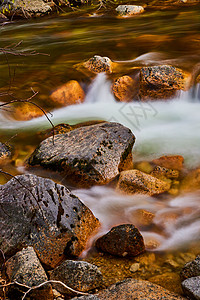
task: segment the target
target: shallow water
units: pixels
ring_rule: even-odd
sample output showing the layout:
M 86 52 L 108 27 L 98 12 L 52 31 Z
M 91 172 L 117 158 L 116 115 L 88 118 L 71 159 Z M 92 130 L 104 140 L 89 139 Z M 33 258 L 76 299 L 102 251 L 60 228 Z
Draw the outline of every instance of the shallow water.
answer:
M 186 92 L 181 92 L 175 99 L 165 102 L 159 101 L 142 103 L 134 100 L 130 103 L 118 103 L 110 92 L 111 80 L 121 74 L 135 74 L 135 67 L 151 64 L 166 63 L 180 67 L 191 72 L 200 61 L 200 9 L 199 5 L 194 7 L 161 11 L 150 9 L 144 14 L 131 19 L 118 19 L 114 14 L 94 15 L 94 11 L 81 11 L 74 14 L 67 13 L 57 17 L 48 17 L 40 20 L 20 21 L 3 26 L 0 30 L 1 43 L 2 47 L 12 43 L 24 42 L 18 47 L 26 53 L 33 50 L 49 55 L 23 56 L 8 56 L 11 77 L 9 79 L 8 64 L 6 59 L 1 53 L 0 78 L 0 89 L 5 92 L 11 79 L 11 88 L 15 97 L 25 99 L 32 94 L 31 87 L 40 94 L 34 100 L 44 108 L 53 112 L 50 117 L 54 124 L 65 123 L 74 124 L 82 121 L 95 120 L 102 120 L 118 122 L 130 128 L 136 136 L 136 142 L 133 151 L 134 161 L 149 160 L 167 154 L 178 154 L 184 156 L 186 167 L 191 168 L 200 165 L 200 89 L 199 85 Z M 161 251 L 183 249 L 199 239 L 200 228 L 199 213 L 199 193 L 181 195 L 164 199 L 142 196 L 120 196 L 111 187 L 94 187 L 88 190 L 78 190 L 74 191 L 86 205 L 88 205 L 103 224 L 102 232 L 105 232 L 114 225 L 121 223 L 136 223 L 132 213 L 139 209 L 145 209 L 155 214 L 154 227 L 141 228 L 145 241 L 154 237 L 159 243 L 157 250 Z M 38 143 L 39 139 L 33 134 L 51 127 L 45 116 L 28 121 L 16 121 L 10 111 L 0 110 L 0 132 L 1 140 L 6 141 L 16 134 L 10 141 L 16 146 L 18 152 L 15 163 L 4 166 L 4 170 L 10 171 L 14 175 L 25 172 L 23 165 L 25 160 L 30 154 Z M 70 106 L 58 109 L 49 101 L 49 94 L 58 86 L 73 78 L 81 83 L 86 92 L 86 99 L 84 104 Z M 90 78 L 76 69 L 74 65 L 97 54 L 110 57 L 116 64 L 116 73 L 110 76 L 103 74 Z M 163 223 L 162 214 L 176 214 L 175 220 Z M 9 98 L 0 97 L 0 101 L 5 101 Z

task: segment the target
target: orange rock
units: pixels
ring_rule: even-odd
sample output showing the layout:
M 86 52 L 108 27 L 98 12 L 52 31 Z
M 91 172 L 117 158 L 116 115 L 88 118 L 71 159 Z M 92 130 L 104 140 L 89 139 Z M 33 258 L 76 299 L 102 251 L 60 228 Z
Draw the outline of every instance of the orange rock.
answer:
M 136 94 L 137 92 L 136 81 L 129 76 L 121 76 L 123 77 L 119 77 L 114 83 L 112 87 L 112 91 L 115 97 L 120 101 L 127 102 L 131 101 Z
M 158 166 L 164 167 L 168 169 L 180 170 L 179 171 L 183 168 L 183 166 L 184 158 L 182 156 L 178 155 L 173 155 L 175 156 L 163 156 L 157 159 L 154 159 L 152 162 L 156 165 L 160 165 Z
M 131 222 L 137 226 L 147 226 L 151 224 L 153 219 L 155 215 L 152 213 L 146 210 L 142 209 L 138 209 L 134 211 L 131 214 Z
M 42 116 L 44 115 L 42 111 L 39 108 L 32 104 L 28 103 L 22 103 L 16 107 L 14 111 L 14 118 L 18 120 L 21 120 L 25 121 Z
M 200 168 L 197 168 L 197 169 L 190 171 L 187 175 L 183 180 L 181 184 L 181 190 L 183 190 L 185 192 L 189 192 L 195 190 L 200 189 Z
M 50 96 L 51 100 L 55 103 L 59 105 L 65 106 L 69 105 L 78 104 L 83 102 L 85 97 L 85 94 L 82 88 L 78 82 L 74 80 L 72 80 L 70 81 L 56 89 Z

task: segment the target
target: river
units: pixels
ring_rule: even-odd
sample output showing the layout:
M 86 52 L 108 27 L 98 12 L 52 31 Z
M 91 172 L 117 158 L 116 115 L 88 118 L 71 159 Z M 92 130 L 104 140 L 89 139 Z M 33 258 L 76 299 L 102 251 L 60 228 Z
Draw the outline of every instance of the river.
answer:
M 75 124 L 79 122 L 91 120 L 102 120 L 119 122 L 130 128 L 137 138 L 133 150 L 134 161 L 149 160 L 168 154 L 183 155 L 187 169 L 200 166 L 200 85 L 192 86 L 189 91 L 183 91 L 175 98 L 169 101 L 143 102 L 133 101 L 129 103 L 120 103 L 116 101 L 110 90 L 112 77 L 102 73 L 92 78 L 74 68 L 75 65 L 95 55 L 107 56 L 118 65 L 119 75 L 129 73 L 134 66 L 150 65 L 155 63 L 170 64 L 191 72 L 200 61 L 200 5 L 190 7 L 165 10 L 151 9 L 144 14 L 133 18 L 119 19 L 109 10 L 104 14 L 85 9 L 40 19 L 25 21 L 18 21 L 2 26 L 0 30 L 1 42 L 2 47 L 22 42 L 17 48 L 28 54 L 31 50 L 42 54 L 28 56 L 1 55 L 0 76 L 0 91 L 5 93 L 11 81 L 11 89 L 16 99 L 27 99 L 32 93 L 31 88 L 40 92 L 34 101 L 53 114 L 50 117 L 54 125 L 61 123 Z M 141 231 L 146 241 L 153 237 L 157 239 L 160 245 L 155 251 L 188 249 L 193 242 L 198 243 L 200 234 L 199 207 L 199 193 L 191 193 L 165 199 L 166 200 L 143 196 L 122 196 L 118 194 L 110 187 L 105 186 L 88 189 L 73 189 L 83 202 L 90 208 L 103 224 L 101 232 L 105 232 L 115 224 L 124 223 L 134 223 L 133 212 L 139 209 L 147 209 L 154 213 L 156 226 L 162 230 L 152 231 L 152 228 Z M 2 141 L 11 141 L 17 149 L 15 164 L 7 165 L 4 169 L 15 175 L 27 172 L 23 166 L 25 161 L 38 143 L 37 132 L 51 127 L 45 116 L 26 121 L 15 120 L 12 114 L 12 107 L 9 111 L 0 110 L 0 133 Z M 49 95 L 55 88 L 71 79 L 78 80 L 86 92 L 85 103 L 61 108 L 54 107 L 49 100 Z M 163 223 L 162 216 L 166 213 L 175 213 L 178 217 L 175 222 Z M 10 98 L 1 97 L 0 101 L 4 102 Z M 0 183 L 4 183 L 6 179 L 2 177 Z M 188 209 L 188 214 L 183 213 L 184 209 Z

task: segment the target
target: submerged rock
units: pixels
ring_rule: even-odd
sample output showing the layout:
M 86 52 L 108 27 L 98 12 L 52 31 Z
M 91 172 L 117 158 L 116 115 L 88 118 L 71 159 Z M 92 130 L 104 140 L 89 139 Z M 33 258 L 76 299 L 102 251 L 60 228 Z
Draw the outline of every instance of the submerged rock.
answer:
M 5 266 L 6 268 L 6 273 L 8 277 L 10 282 L 16 281 L 27 286 L 32 287 L 36 286 L 44 282 L 48 281 L 48 278 L 34 250 L 31 246 L 26 248 L 22 249 L 22 251 L 18 252 L 6 262 Z M 36 299 L 53 300 L 53 296 L 51 284 L 49 283 L 38 289 L 34 289 L 27 295 L 32 299 Z M 15 287 L 11 286 L 9 291 L 9 295 L 10 299 L 21 300 L 23 293 L 23 288 L 17 285 Z
M 169 65 L 162 65 L 158 66 L 153 66 L 143 67 L 140 71 L 140 89 L 139 96 L 142 101 L 149 100 L 169 99 L 175 96 L 178 90 L 185 90 L 189 88 L 189 84 L 190 78 L 189 74 L 179 69 Z
M 85 95 L 85 94 L 82 88 L 79 83 L 75 80 L 72 80 L 70 81 L 56 89 L 50 96 L 51 99 L 55 104 L 64 106 L 82 103 L 84 101 Z
M 102 291 L 98 294 L 94 295 L 84 296 L 77 298 L 73 298 L 73 300 L 77 299 L 82 300 L 90 300 L 88 299 L 95 300 L 131 300 L 135 299 L 140 300 L 159 300 L 163 299 L 170 300 L 186 300 L 186 298 L 180 296 L 158 285 L 151 283 L 147 281 L 134 279 L 126 279 L 126 280 L 119 282 L 118 282 L 107 289 Z
M 119 101 L 127 102 L 132 101 L 137 92 L 137 85 L 134 79 L 133 79 L 129 76 L 123 76 L 115 80 L 115 81 L 112 87 L 112 91 L 114 95 Z
M 10 149 L 10 147 L 0 142 L 0 164 L 2 164 L 6 161 L 4 160 L 8 161 L 6 160 L 12 157 L 10 156 L 12 155 Z
M 168 156 L 163 156 L 157 159 L 154 159 L 152 162 L 153 164 L 158 165 L 165 168 L 169 169 L 173 169 L 176 170 L 181 171 L 183 167 L 184 159 L 181 155 L 166 155 Z
M 180 276 L 182 281 L 188 278 L 200 276 L 200 255 L 199 255 L 195 258 L 196 259 L 185 264 L 181 271 Z
M 57 267 L 57 268 L 50 272 L 50 279 L 60 281 L 72 288 L 78 291 L 85 292 L 87 292 L 96 288 L 102 287 L 103 281 L 103 277 L 101 273 L 96 266 L 87 262 L 83 261 L 77 261 L 67 260 Z M 54 288 L 63 294 L 75 294 L 69 290 L 68 290 L 61 285 L 59 284 L 53 284 Z
M 44 115 L 43 111 L 36 106 L 30 103 L 19 103 L 14 109 L 13 115 L 16 120 L 21 120 L 25 121 L 30 120 L 34 118 L 37 118 Z
M 51 180 L 32 175 L 19 175 L 0 187 L 0 203 L 1 207 L 0 214 L 0 247 L 6 256 L 11 256 L 21 249 L 25 246 L 32 246 L 36 252 L 41 262 L 47 266 L 52 268 L 59 264 L 65 257 L 79 256 L 84 249 L 88 239 L 99 225 L 99 221 L 94 216 L 90 210 L 74 195 L 69 190 L 63 186 L 55 183 Z
M 200 189 L 200 168 L 196 168 L 198 169 L 192 170 L 184 177 L 184 178 L 181 184 L 180 189 L 185 192 L 189 192 L 191 191 Z
M 73 183 L 78 186 L 88 186 L 96 184 L 105 184 L 113 180 L 118 175 L 120 170 L 127 169 L 132 166 L 132 155 L 131 153 L 135 138 L 131 131 L 122 125 L 117 123 L 102 123 L 100 124 L 83 127 L 76 129 L 65 134 L 56 135 L 53 144 L 52 137 L 48 138 L 41 143 L 31 156 L 29 160 L 29 165 L 40 165 L 46 168 L 61 172 Z
M 143 238 L 139 231 L 134 225 L 130 224 L 124 224 L 112 228 L 108 233 L 98 239 L 95 244 L 97 248 L 104 252 L 107 252 L 113 255 L 125 257 L 123 256 L 136 256 L 145 251 L 144 241 Z
M 140 14 L 144 12 L 144 8 L 142 6 L 134 5 L 119 5 L 116 9 L 116 10 L 119 15 L 119 16 L 124 17 L 129 17 L 135 15 Z
M 108 74 L 112 73 L 112 61 L 107 57 L 103 57 L 96 55 L 95 56 L 91 58 L 87 61 L 83 63 L 83 66 L 87 69 L 93 73 L 97 74 L 103 72 L 108 73 Z
M 15 15 L 15 17 L 29 18 L 34 17 L 39 17 L 46 14 L 50 13 L 52 9 L 51 9 L 50 5 L 41 0 L 31 0 L 33 1 L 25 0 L 17 0 L 13 1 L 7 0 L 3 2 L 2 10 L 3 9 L 5 15 L 9 17 Z
M 138 170 L 127 170 L 129 171 L 125 171 L 121 172 L 117 186 L 117 190 L 123 192 L 127 194 L 147 194 L 151 196 L 158 194 L 163 193 L 169 190 L 170 188 L 170 183 L 156 178 L 148 174 L 142 172 Z

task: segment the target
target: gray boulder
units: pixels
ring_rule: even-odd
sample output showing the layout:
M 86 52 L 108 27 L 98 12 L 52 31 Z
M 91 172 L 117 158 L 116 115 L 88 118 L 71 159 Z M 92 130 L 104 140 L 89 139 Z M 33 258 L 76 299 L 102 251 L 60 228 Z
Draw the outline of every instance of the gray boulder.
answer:
M 102 287 L 103 282 L 103 278 L 101 273 L 96 266 L 84 261 L 79 261 L 67 260 L 57 267 L 57 268 L 50 272 L 50 279 L 53 280 L 61 281 L 62 282 L 68 286 L 78 291 L 85 292 L 87 292 L 95 289 L 96 288 Z M 68 290 L 61 285 L 59 284 L 53 284 L 54 288 L 63 294 L 73 294 L 71 295 L 75 294 L 69 290 Z
M 99 225 L 99 221 L 94 216 L 90 210 L 73 194 L 68 189 L 61 185 L 55 183 L 51 180 L 32 175 L 20 175 L 0 187 L 0 247 L 7 257 L 13 255 L 24 247 L 29 246 L 33 247 L 42 263 L 49 267 L 53 268 L 59 264 L 64 258 L 79 256 L 84 249 L 88 239 Z
M 188 278 L 200 276 L 200 255 L 199 255 L 195 258 L 196 259 L 185 264 L 180 273 L 180 276 L 182 281 Z
M 26 248 L 22 249 L 22 251 L 18 252 L 6 262 L 5 267 L 6 265 L 6 273 L 10 281 L 11 282 L 16 281 L 27 286 L 32 287 L 37 286 L 49 280 L 34 250 L 31 246 Z M 31 291 L 28 295 L 31 299 L 53 300 L 53 296 L 51 284 L 49 283 L 43 286 L 39 289 L 35 289 Z M 19 299 L 21 300 L 24 290 L 25 289 L 18 285 L 10 286 L 9 294 L 8 292 L 10 298 L 15 300 Z
M 106 184 L 113 180 L 119 173 L 119 171 L 130 168 L 132 165 L 132 148 L 135 141 L 135 137 L 129 129 L 118 123 L 103 123 L 95 125 L 89 126 L 79 128 L 64 134 L 55 135 L 54 145 L 53 142 L 52 137 L 48 138 L 41 143 L 31 156 L 28 163 L 32 166 L 39 165 L 53 170 L 62 172 L 66 178 L 78 186 L 90 186 L 96 184 Z
M 189 299 L 193 299 L 200 300 L 200 276 L 196 277 L 192 277 L 187 279 L 183 281 L 181 285 L 182 285 L 183 290 L 187 297 L 189 297 Z

